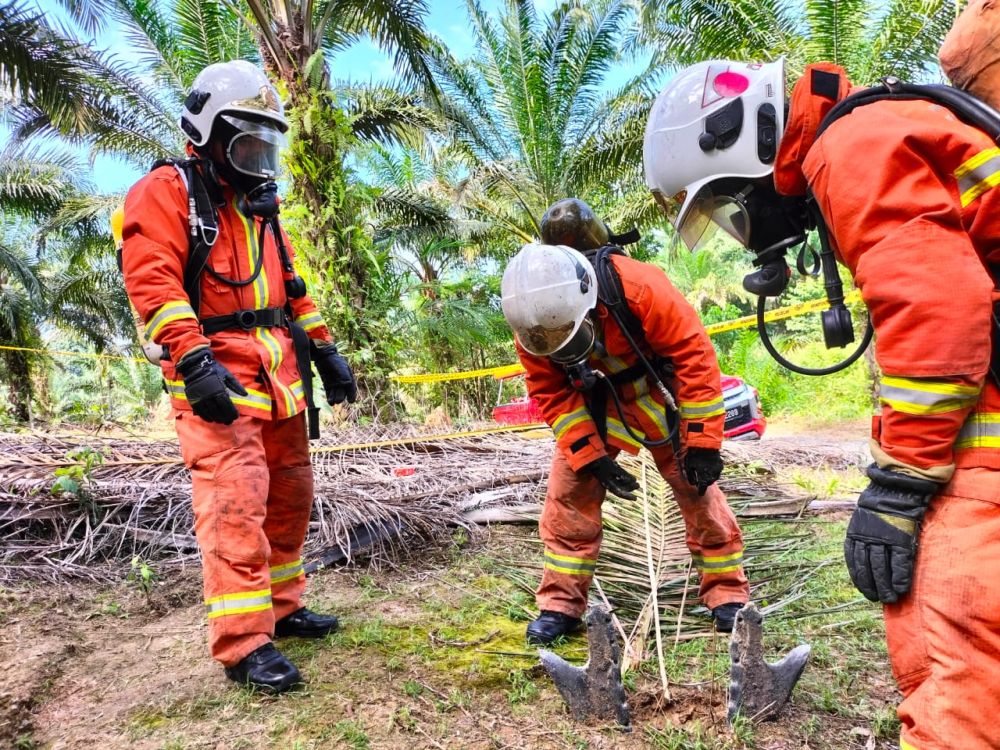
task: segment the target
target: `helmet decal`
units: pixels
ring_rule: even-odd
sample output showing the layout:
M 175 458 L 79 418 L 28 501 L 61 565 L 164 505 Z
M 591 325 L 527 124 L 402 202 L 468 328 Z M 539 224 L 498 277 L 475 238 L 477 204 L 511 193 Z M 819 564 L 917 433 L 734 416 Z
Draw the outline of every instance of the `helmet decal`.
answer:
M 745 92 L 749 86 L 749 81 L 747 77 L 733 71 L 729 70 L 717 75 L 713 81 L 712 86 L 715 91 L 723 97 L 732 97 L 737 96 Z

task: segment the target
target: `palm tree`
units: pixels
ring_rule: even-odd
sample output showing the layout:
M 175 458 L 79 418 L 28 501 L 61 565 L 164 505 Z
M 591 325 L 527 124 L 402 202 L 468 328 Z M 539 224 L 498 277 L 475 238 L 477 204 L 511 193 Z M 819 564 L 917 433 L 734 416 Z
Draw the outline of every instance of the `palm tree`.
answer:
M 657 52 L 654 61 L 683 66 L 705 59 L 724 58 L 749 60 L 788 57 L 790 74 L 797 76 L 807 63 L 824 60 L 842 65 L 857 84 L 871 84 L 890 74 L 905 80 L 921 80 L 930 77 L 937 51 L 958 10 L 958 4 L 947 0 L 852 0 L 846 3 L 829 0 L 696 0 L 650 0 L 643 5 L 641 33 L 632 41 L 647 44 Z
M 539 234 L 539 219 L 548 205 L 569 195 L 593 201 L 606 212 L 640 183 L 641 145 L 646 113 L 652 100 L 654 70 L 646 70 L 619 90 L 607 93 L 602 85 L 617 59 L 633 6 L 624 0 L 569 0 L 558 5 L 550 15 L 539 16 L 531 0 L 508 0 L 499 19 L 487 14 L 477 0 L 467 0 L 467 10 L 476 45 L 475 56 L 460 62 L 440 44 L 431 61 L 434 80 L 440 90 L 437 108 L 446 123 L 447 133 L 468 164 L 469 173 L 461 198 L 470 214 L 504 231 L 510 244 L 531 240 Z M 643 217 L 652 203 L 646 195 L 630 218 Z

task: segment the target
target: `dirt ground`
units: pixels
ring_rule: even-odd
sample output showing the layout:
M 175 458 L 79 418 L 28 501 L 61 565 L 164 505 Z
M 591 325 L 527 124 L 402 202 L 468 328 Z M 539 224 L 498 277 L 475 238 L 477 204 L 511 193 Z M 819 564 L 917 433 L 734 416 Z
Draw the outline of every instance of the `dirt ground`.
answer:
M 784 619 L 764 646 L 776 658 L 795 642 L 812 642 L 815 653 L 791 704 L 777 722 L 726 728 L 727 642 L 723 635 L 675 646 L 670 701 L 662 698 L 655 666 L 642 666 L 626 684 L 633 716 L 633 731 L 575 722 L 524 641 L 524 610 L 530 599 L 497 574 L 497 561 L 531 540 L 533 529 L 498 527 L 475 539 L 456 538 L 453 548 L 401 564 L 324 571 L 310 580 L 309 606 L 342 616 L 342 631 L 321 641 L 286 640 L 279 645 L 304 673 L 306 687 L 275 699 L 236 689 L 208 656 L 198 569 L 191 568 L 158 583 L 149 597 L 127 583 L 112 587 L 81 584 L 0 589 L 0 662 L 6 675 L 0 686 L 0 748 L 135 748 L 139 749 L 360 748 L 412 749 L 417 748 L 661 748 L 665 750 L 855 748 L 868 750 L 895 747 L 894 688 L 886 660 L 878 613 L 872 608 L 846 607 L 822 618 Z M 843 528 L 843 516 L 828 516 L 822 522 L 824 544 L 835 550 Z M 586 641 L 576 637 L 557 650 L 580 663 L 586 658 Z M 845 427 L 837 439 L 863 441 L 864 431 L 858 425 Z M 829 590 L 815 590 L 816 606 L 824 606 Z

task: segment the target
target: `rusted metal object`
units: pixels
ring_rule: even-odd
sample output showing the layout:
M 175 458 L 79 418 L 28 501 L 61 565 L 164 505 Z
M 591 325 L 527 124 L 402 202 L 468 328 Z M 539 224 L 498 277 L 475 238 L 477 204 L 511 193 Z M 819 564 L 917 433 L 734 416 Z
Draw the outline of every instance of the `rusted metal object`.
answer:
M 762 636 L 762 615 L 752 601 L 738 611 L 730 643 L 731 676 L 727 717 L 731 725 L 738 713 L 756 721 L 775 718 L 787 702 L 806 665 L 811 649 L 809 645 L 799 645 L 777 663 L 768 663 L 763 659 Z
M 631 730 L 630 714 L 620 672 L 620 651 L 613 628 L 609 610 L 603 606 L 597 605 L 590 608 L 586 619 L 589 650 L 589 661 L 582 667 L 574 667 L 554 653 L 540 649 L 540 659 L 546 671 L 551 677 L 574 717 L 582 721 L 593 718 L 605 721 L 613 720 L 626 730 Z

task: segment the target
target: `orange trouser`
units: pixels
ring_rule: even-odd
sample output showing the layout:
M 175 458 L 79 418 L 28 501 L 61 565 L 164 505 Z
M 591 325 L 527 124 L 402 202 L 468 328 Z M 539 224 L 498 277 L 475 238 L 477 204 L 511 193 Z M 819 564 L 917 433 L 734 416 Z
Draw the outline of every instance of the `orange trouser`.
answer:
M 241 416 L 229 426 L 207 422 L 189 412 L 177 412 L 175 422 L 184 461 L 192 472 L 195 531 L 202 556 L 205 602 L 209 626 L 209 643 L 212 656 L 229 667 L 272 638 L 275 621 L 302 607 L 300 600 L 305 588 L 301 551 L 307 530 L 313 498 L 313 480 L 304 415 L 273 421 Z
M 587 598 L 602 540 L 602 504 L 607 491 L 589 472 L 574 472 L 558 448 L 553 457 L 546 498 L 539 527 L 545 549 L 542 581 L 536 593 L 536 602 L 539 609 L 560 612 L 577 618 L 586 611 Z M 699 571 L 701 584 L 699 594 L 703 603 L 710 609 L 728 602 L 747 602 L 749 597 L 749 585 L 742 568 L 743 545 L 740 527 L 721 490 L 714 483 L 702 498 L 679 474 L 669 445 L 651 451 L 660 473 L 670 485 L 686 525 L 686 542 Z M 613 457 L 618 451 L 612 448 L 608 451 Z
M 1000 731 L 993 722 L 1000 708 L 1000 470 L 976 467 L 957 469 L 951 482 L 932 501 L 921 529 L 912 590 L 901 602 L 884 607 L 889 652 L 894 674 L 904 698 L 897 711 L 902 723 L 901 747 L 920 750 L 1000 750 Z

